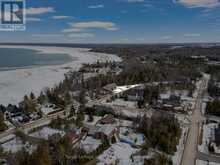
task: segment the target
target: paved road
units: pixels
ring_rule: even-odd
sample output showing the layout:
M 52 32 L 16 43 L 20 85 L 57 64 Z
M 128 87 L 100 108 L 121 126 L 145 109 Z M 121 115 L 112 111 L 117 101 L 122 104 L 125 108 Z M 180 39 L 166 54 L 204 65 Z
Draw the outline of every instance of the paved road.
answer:
M 196 104 L 195 109 L 191 117 L 191 124 L 190 126 L 188 135 L 187 140 L 185 145 L 185 149 L 183 155 L 181 165 L 194 165 L 197 157 L 197 150 L 199 131 L 199 125 L 204 119 L 201 111 L 202 103 L 202 99 L 203 93 L 207 88 L 207 84 L 208 80 L 207 77 L 204 77 L 204 78 L 199 86 L 197 99 L 196 100 Z

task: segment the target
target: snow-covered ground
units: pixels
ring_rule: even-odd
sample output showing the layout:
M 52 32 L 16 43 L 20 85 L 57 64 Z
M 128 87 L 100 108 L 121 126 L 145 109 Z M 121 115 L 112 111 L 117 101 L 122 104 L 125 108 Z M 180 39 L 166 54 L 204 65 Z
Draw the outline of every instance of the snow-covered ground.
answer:
M 180 97 L 185 100 L 186 99 L 190 99 L 189 95 L 188 97 L 189 91 L 185 90 L 176 90 L 172 91 L 168 90 L 169 91 L 166 91 L 160 94 L 160 98 L 163 99 L 169 99 L 169 97 L 173 94 L 178 96 L 182 96 Z
M 202 104 L 202 113 L 205 114 L 207 104 L 208 103 L 204 102 Z
M 98 161 L 97 165 L 109 165 L 118 163 L 118 165 L 133 165 L 137 163 L 133 162 L 132 163 L 131 155 L 137 152 L 138 150 L 131 147 L 129 144 L 119 142 L 114 144 L 109 148 L 109 149 L 105 151 L 98 157 Z M 140 161 L 139 163 L 141 163 Z
M 23 143 L 20 139 L 16 137 L 17 138 L 14 138 L 11 140 L 1 145 L 1 146 L 5 152 L 10 152 L 15 153 L 22 150 L 23 149 L 24 149 L 29 152 L 31 153 L 35 148 L 36 150 L 36 146 L 34 146 L 30 144 L 27 142 Z
M 137 103 L 133 101 L 126 101 L 122 99 L 117 99 L 113 100 L 115 101 L 109 102 L 104 101 L 105 104 L 114 105 L 127 107 L 132 108 L 136 108 L 137 107 Z
M 219 125 L 216 123 L 211 123 L 209 124 L 204 124 L 203 127 L 203 131 L 202 144 L 198 146 L 198 150 L 201 152 L 208 153 L 208 145 L 211 139 L 214 138 L 214 129 Z
M 89 117 L 88 115 L 85 115 L 85 118 L 83 123 L 87 125 L 94 125 L 101 119 L 103 118 L 99 116 L 93 116 L 93 121 L 91 122 L 88 121 Z
M 31 133 L 30 136 L 46 140 L 48 140 L 49 137 L 55 134 L 60 134 L 62 136 L 66 135 L 65 134 L 65 133 L 66 132 L 62 131 L 55 129 L 54 129 L 47 127 L 42 128 L 41 130 Z
M 84 149 L 86 153 L 90 153 L 96 150 L 101 144 L 101 140 L 98 140 L 93 138 L 89 136 L 87 136 L 85 140 L 81 140 L 80 146 Z
M 46 107 L 42 107 L 41 110 L 45 115 L 47 115 L 55 111 L 55 109 L 54 108 Z
M 143 116 L 144 114 L 144 112 L 132 111 L 126 109 L 122 109 L 122 111 L 121 109 L 119 114 L 123 115 L 128 117 L 135 118 L 139 116 Z
M 131 144 L 137 145 L 141 145 L 143 144 L 145 139 L 144 140 L 144 135 L 139 133 L 136 133 L 130 128 L 121 127 L 120 130 L 120 139 L 127 142 Z
M 0 138 L 0 142 L 1 144 L 11 140 L 15 138 L 16 136 L 13 134 L 9 134 L 11 135 L 5 136 L 2 138 Z
M 99 53 L 89 52 L 89 49 L 74 48 L 58 47 L 53 47 L 31 46 L 0 46 L 0 48 L 19 48 L 30 49 L 40 51 L 39 55 L 48 54 L 68 54 L 77 60 L 71 62 L 63 65 L 44 66 L 31 68 L 21 69 L 6 71 L 0 71 L 0 104 L 4 104 L 6 105 L 9 103 L 18 104 L 16 103 L 20 102 L 24 95 L 33 92 L 37 95 L 39 95 L 40 91 L 46 87 L 52 87 L 59 82 L 64 79 L 64 74 L 69 71 L 69 67 L 73 70 L 77 70 L 81 67 L 82 63 L 93 63 L 97 61 L 97 60 L 102 61 L 111 60 L 118 61 L 122 60 L 120 58 L 114 55 Z
M 210 162 L 199 160 L 197 158 L 196 163 L 196 165 L 219 165 L 219 163 Z
M 124 127 L 133 127 L 133 122 L 129 120 L 126 120 L 118 119 L 118 122 L 119 126 Z
M 180 137 L 179 143 L 177 147 L 177 151 L 175 153 L 173 157 L 172 155 L 172 160 L 174 165 L 179 165 L 181 161 L 182 156 L 184 149 L 185 141 L 188 129 L 187 127 L 183 127 L 182 130 L 181 139 Z

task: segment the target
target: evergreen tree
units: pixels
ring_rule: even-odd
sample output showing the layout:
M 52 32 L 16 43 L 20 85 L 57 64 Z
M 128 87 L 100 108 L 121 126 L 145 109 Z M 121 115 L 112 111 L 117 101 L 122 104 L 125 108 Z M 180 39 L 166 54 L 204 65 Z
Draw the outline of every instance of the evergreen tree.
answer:
M 33 154 L 33 165 L 51 165 L 52 163 L 49 151 L 49 147 L 47 143 L 46 142 L 42 142 L 44 143 L 38 145 L 37 149 Z
M 5 131 L 7 128 L 7 126 L 4 121 L 4 115 L 1 111 L 0 113 L 0 132 Z
M 30 99 L 35 100 L 36 98 L 33 92 L 31 92 L 30 97 Z

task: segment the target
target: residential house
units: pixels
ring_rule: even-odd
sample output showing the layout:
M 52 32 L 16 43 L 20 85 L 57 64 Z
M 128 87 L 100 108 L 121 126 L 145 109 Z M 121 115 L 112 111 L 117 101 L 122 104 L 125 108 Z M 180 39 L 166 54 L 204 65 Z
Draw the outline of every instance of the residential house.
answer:
M 135 87 L 128 90 L 123 93 L 125 94 L 123 94 L 126 99 L 126 100 L 131 101 L 143 101 L 144 99 L 144 89 L 145 89 L 144 85 L 140 85 L 140 86 Z
M 96 123 L 100 124 L 104 124 L 102 125 L 107 124 L 112 124 L 116 123 L 116 121 L 113 115 L 109 114 L 106 115 Z
M 75 132 L 73 131 L 69 131 L 71 132 L 66 133 L 64 137 L 68 139 L 72 144 L 73 146 L 80 140 L 80 136 Z
M 87 131 L 87 135 L 90 136 L 94 137 L 95 139 L 99 139 L 105 141 L 103 140 L 108 140 L 110 142 L 113 137 L 118 137 L 119 135 L 119 129 L 115 126 L 107 124 L 108 125 L 103 125 L 91 126 L 83 129 L 83 131 Z

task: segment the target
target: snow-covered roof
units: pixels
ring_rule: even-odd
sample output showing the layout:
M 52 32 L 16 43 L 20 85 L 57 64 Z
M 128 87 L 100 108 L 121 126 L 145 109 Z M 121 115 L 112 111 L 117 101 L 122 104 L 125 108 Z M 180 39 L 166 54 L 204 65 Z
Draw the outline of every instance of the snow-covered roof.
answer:
M 141 84 L 134 84 L 136 85 L 131 85 L 121 86 L 117 86 L 115 90 L 112 91 L 116 94 L 119 94 L 120 93 L 128 90 L 136 87 L 141 86 Z
M 99 127 L 98 132 L 101 132 L 108 136 L 109 135 L 114 131 L 116 127 L 112 125 L 101 125 L 103 126 Z

